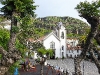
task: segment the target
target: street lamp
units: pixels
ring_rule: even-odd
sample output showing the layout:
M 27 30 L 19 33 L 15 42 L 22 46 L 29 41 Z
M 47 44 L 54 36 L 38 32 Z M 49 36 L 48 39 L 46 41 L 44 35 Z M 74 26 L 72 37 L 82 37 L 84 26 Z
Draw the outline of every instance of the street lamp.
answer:
M 83 62 L 83 75 L 84 75 L 84 60 Z

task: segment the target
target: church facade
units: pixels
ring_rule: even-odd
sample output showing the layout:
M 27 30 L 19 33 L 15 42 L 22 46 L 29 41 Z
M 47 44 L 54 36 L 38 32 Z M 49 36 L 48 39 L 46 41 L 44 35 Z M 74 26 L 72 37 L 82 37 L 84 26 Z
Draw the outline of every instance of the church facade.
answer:
M 54 53 L 54 57 L 57 58 L 64 58 L 62 57 L 66 58 L 66 48 L 67 50 L 66 45 L 66 30 L 63 24 L 61 23 L 63 22 L 59 22 L 53 31 L 45 37 L 44 38 L 42 41 L 45 48 L 48 49 L 52 49 Z

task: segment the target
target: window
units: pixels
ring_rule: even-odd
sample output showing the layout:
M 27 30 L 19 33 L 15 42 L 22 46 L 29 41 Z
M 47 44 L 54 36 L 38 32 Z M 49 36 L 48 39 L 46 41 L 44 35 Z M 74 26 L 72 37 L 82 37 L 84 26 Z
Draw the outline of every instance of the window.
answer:
M 73 42 L 71 42 L 72 48 L 73 46 Z
M 72 59 L 72 54 L 70 56 Z
M 77 57 L 75 54 L 75 59 Z
M 77 53 L 79 53 L 79 50 L 77 50 Z
M 55 42 L 51 41 L 53 42 L 50 42 L 50 47 L 51 49 L 55 49 Z
M 64 32 L 61 33 L 61 38 L 64 39 Z
M 62 50 L 64 50 L 64 46 L 62 46 Z

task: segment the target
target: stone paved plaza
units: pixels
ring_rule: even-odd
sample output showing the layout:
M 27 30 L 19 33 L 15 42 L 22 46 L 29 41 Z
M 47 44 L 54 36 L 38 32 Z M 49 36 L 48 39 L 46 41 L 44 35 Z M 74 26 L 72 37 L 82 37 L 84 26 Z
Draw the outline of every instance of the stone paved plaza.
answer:
M 50 64 L 50 65 L 55 67 L 55 66 L 58 66 L 64 69 L 65 70 L 67 69 L 68 72 L 69 72 L 69 75 L 72 75 L 73 72 L 74 72 L 74 60 L 73 59 L 63 59 L 62 61 L 61 59 L 57 59 L 57 60 L 47 60 L 47 63 Z M 97 68 L 94 63 L 88 61 L 84 61 L 84 66 L 83 66 L 83 62 L 81 62 L 81 70 L 82 70 L 83 75 L 100 75 L 98 72 Z M 83 68 L 83 67 L 85 67 Z M 83 72 L 84 71 L 84 72 Z

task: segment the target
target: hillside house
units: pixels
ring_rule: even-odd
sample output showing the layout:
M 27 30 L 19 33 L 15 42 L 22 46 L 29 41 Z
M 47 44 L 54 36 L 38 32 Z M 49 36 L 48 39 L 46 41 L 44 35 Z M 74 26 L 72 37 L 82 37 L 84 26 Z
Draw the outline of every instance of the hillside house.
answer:
M 67 53 L 66 51 L 67 57 L 69 57 L 73 58 L 78 56 L 79 54 L 80 56 L 81 50 L 82 50 L 80 46 L 77 46 L 79 41 L 80 40 L 78 40 L 75 38 L 67 38 L 67 44 L 66 42 L 67 46 Z

